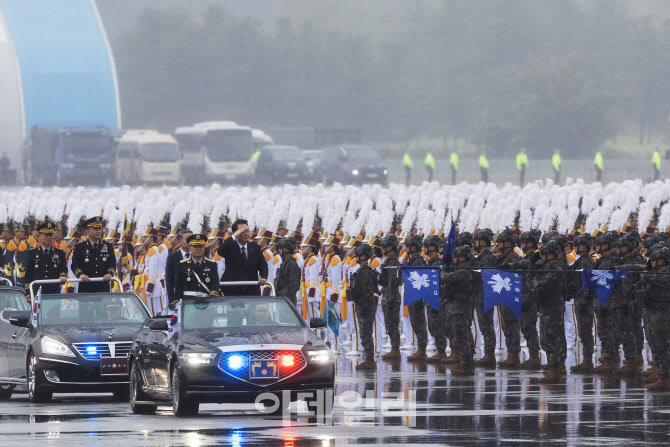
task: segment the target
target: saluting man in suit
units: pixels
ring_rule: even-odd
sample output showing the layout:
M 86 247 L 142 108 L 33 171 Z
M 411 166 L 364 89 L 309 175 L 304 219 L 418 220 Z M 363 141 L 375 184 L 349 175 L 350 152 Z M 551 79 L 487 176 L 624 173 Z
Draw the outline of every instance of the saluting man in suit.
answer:
M 74 249 L 72 259 L 72 270 L 75 276 L 83 281 L 79 284 L 78 293 L 97 293 L 110 291 L 110 282 L 115 274 L 116 262 L 114 249 L 111 243 L 101 240 L 102 232 L 102 219 L 99 215 L 88 220 L 84 223 L 86 230 L 87 240 L 77 244 Z M 90 282 L 90 278 L 95 278 L 103 276 L 104 282 Z
M 268 267 L 260 248 L 255 242 L 250 241 L 251 237 L 247 221 L 243 219 L 237 219 L 232 226 L 233 235 L 219 245 L 217 252 L 225 261 L 226 269 L 221 278 L 221 282 L 234 281 L 253 281 L 261 285 L 266 283 L 268 275 Z M 226 286 L 221 290 L 228 296 L 261 296 L 259 286 Z

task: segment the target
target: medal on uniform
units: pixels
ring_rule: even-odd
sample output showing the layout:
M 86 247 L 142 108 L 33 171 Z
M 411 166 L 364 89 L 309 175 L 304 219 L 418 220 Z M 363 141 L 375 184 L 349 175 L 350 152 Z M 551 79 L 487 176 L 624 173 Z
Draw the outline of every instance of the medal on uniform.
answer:
M 206 282 L 210 282 L 210 278 L 208 276 L 205 280 Z
M 103 262 L 106 262 L 107 260 L 106 256 L 105 258 L 104 256 L 102 259 Z
M 188 276 L 187 281 L 191 281 L 191 278 L 189 277 Z
M 85 260 L 85 262 L 89 262 L 89 258 L 85 258 L 84 262 Z

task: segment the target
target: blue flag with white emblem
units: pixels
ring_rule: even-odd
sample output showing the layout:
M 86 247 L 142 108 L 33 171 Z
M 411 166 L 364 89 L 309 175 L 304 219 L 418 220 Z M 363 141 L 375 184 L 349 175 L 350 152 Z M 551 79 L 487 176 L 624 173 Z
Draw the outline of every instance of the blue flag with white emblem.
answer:
M 404 287 L 404 305 L 406 306 L 414 302 L 422 300 L 426 301 L 432 308 L 439 312 L 439 280 L 440 268 L 424 268 L 402 267 Z
M 483 288 L 484 312 L 485 312 L 497 305 L 504 305 L 518 317 L 520 318 L 521 314 L 522 294 L 522 275 L 519 273 L 514 273 L 491 269 L 482 270 Z
M 327 325 L 332 331 L 336 337 L 339 336 L 340 317 L 337 312 L 332 302 L 327 300 L 327 308 L 325 313 L 323 319 L 327 324 Z
M 455 241 L 457 234 L 455 223 L 452 220 L 452 225 L 445 244 L 443 252 L 443 256 L 441 262 L 441 266 L 451 266 L 452 262 L 452 254 L 455 248 Z
M 627 277 L 630 273 L 626 270 L 590 270 L 586 269 L 582 271 L 582 283 L 583 289 L 592 288 L 602 305 L 604 307 L 612 292 L 617 282 L 623 278 Z

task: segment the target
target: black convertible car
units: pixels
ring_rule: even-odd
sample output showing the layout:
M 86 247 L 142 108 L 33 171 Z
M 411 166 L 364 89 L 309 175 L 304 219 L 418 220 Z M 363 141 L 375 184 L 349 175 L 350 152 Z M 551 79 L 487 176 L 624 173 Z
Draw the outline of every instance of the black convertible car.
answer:
M 42 295 L 36 319 L 20 288 L 0 287 L 0 355 L 9 361 L 0 361 L 0 383 L 2 387 L 1 398 L 8 399 L 14 391 L 28 391 L 31 402 L 45 402 L 50 400 L 53 393 L 112 392 L 117 399 L 128 399 L 128 358 L 133 336 L 150 316 L 143 303 L 136 295 L 127 293 L 69 294 Z
M 310 329 L 292 304 L 283 297 L 212 297 L 183 299 L 178 318 L 174 316 L 170 322 L 163 318 L 156 318 L 137 334 L 130 356 L 130 405 L 134 413 L 153 413 L 160 404 L 171 403 L 176 416 L 197 416 L 200 403 L 260 403 L 261 411 L 277 413 L 286 410 L 291 401 L 303 400 L 309 403 L 330 399 L 332 408 L 332 393 L 335 373 L 332 352 Z M 324 327 L 325 323 L 316 317 L 311 322 L 311 328 Z

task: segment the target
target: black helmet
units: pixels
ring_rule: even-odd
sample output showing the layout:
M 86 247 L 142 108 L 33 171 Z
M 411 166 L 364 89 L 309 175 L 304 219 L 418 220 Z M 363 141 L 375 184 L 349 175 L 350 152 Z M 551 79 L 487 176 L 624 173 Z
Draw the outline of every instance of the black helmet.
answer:
M 662 240 L 656 243 L 647 249 L 649 258 L 651 258 L 652 254 L 656 251 L 663 248 L 670 248 L 670 244 L 668 241 Z
M 668 237 L 666 233 L 655 233 L 653 234 L 652 234 L 646 239 L 643 242 L 644 247 L 648 249 L 652 247 L 654 245 L 660 242 L 664 241 L 668 242 Z
M 541 255 L 545 255 L 552 254 L 557 258 L 559 257 L 562 251 L 559 245 L 556 241 L 552 240 L 542 244 L 540 248 L 540 253 Z
M 513 230 L 507 228 L 498 235 L 497 242 L 499 244 L 509 243 L 513 246 L 519 245 L 519 238 Z
M 618 242 L 618 233 L 613 231 L 609 231 L 601 235 L 596 238 L 596 245 L 602 246 L 603 245 L 608 245 L 609 249 L 616 247 Z
M 491 229 L 487 228 L 477 231 L 474 235 L 474 240 L 478 242 L 478 241 L 483 240 L 487 245 L 491 245 L 492 241 L 493 241 L 494 235 Z
M 418 235 L 412 235 L 408 237 L 407 237 L 405 241 L 405 246 L 408 248 L 413 246 L 419 250 L 421 250 L 423 243 L 422 238 Z
M 294 252 L 296 248 L 296 244 L 295 240 L 291 237 L 287 237 L 279 240 L 277 244 L 277 249 L 280 250 L 285 249 L 291 252 Z
M 390 235 L 385 238 L 382 239 L 380 244 L 382 248 L 390 246 L 391 247 L 395 250 L 397 250 L 398 246 L 398 240 L 396 236 L 394 235 Z
M 544 234 L 541 239 L 542 244 L 544 244 L 552 240 L 557 236 L 559 235 L 559 233 L 555 231 L 551 231 Z
M 361 245 L 355 249 L 355 255 L 356 257 L 365 256 L 370 260 L 373 256 L 372 248 L 371 246 L 367 244 L 362 244 L 364 245 Z
M 423 246 L 426 247 L 433 246 L 439 249 L 440 245 L 440 240 L 439 236 L 435 235 L 431 235 L 426 238 L 423 242 Z
M 472 235 L 470 232 L 464 231 L 466 232 L 459 233 L 455 239 L 455 246 L 458 247 L 465 245 L 467 245 L 471 246 L 474 244 L 474 240 Z
M 457 259 L 455 258 L 463 257 L 470 261 L 473 259 L 472 250 L 471 252 L 471 247 L 467 245 L 462 245 L 457 247 L 456 247 L 452 253 L 452 259 Z
M 591 235 L 587 233 L 588 234 L 583 234 L 578 236 L 574 239 L 573 244 L 575 247 L 579 247 L 581 245 L 587 246 L 590 249 L 593 245 L 593 239 Z
M 666 264 L 670 264 L 670 248 L 666 246 L 662 246 L 657 248 L 653 250 L 650 256 L 650 259 L 653 263 L 653 261 L 657 261 L 659 259 L 664 259 Z
M 634 236 L 630 236 L 630 233 L 629 233 L 620 238 L 617 245 L 620 248 L 624 247 L 628 247 L 629 251 L 633 251 L 634 250 L 638 247 L 638 243 Z
M 636 230 L 632 230 L 632 231 L 626 234 L 626 235 L 634 240 L 636 244 L 638 247 L 642 240 L 640 235 Z
M 556 235 L 549 240 L 551 241 L 555 241 L 560 247 L 562 252 L 563 251 L 564 251 L 567 246 L 568 248 L 568 245 L 569 241 L 567 236 L 563 234 L 558 234 Z
M 539 233 L 535 230 L 531 230 L 525 232 L 521 234 L 520 238 L 520 242 L 522 243 L 526 243 L 531 242 L 537 247 L 538 244 L 540 239 Z

